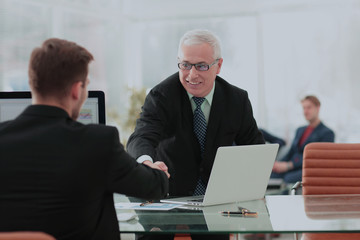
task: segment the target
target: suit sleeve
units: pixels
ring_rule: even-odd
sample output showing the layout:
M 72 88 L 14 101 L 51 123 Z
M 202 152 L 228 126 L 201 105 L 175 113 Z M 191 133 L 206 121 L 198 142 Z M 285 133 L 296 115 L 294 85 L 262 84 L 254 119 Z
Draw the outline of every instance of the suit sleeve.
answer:
M 294 153 L 295 152 L 293 146 L 291 146 L 287 153 L 279 160 L 283 162 L 290 161 L 291 161 L 291 157 Z
M 243 120 L 242 126 L 236 137 L 236 144 L 239 145 L 261 144 L 265 144 L 265 141 L 262 134 L 259 130 L 257 126 L 256 120 L 254 118 L 252 108 L 247 92 L 245 92 L 243 110 L 242 112 Z
M 112 155 L 110 158 L 110 163 L 108 167 L 107 182 L 108 190 L 111 192 L 115 192 L 135 197 L 146 199 L 157 199 L 164 198 L 168 192 L 168 179 L 165 173 L 159 170 L 153 169 L 142 164 L 138 164 L 124 149 L 123 145 L 119 141 L 118 131 L 116 129 L 113 134 Z
M 294 159 L 292 158 L 296 152 L 297 145 L 300 138 L 301 137 L 300 134 L 302 128 L 298 128 L 296 131 L 294 139 L 293 139 L 290 147 L 288 151 L 283 157 L 280 161 L 292 161 L 295 167 L 295 162 L 293 161 Z M 302 155 L 301 158 L 302 160 Z
M 329 129 L 327 129 L 327 131 L 323 133 L 324 134 L 320 137 L 319 142 L 334 142 L 335 139 L 335 135 L 333 131 Z
M 164 136 L 166 132 L 166 123 L 168 120 L 168 113 L 167 109 L 165 105 L 167 101 L 159 92 L 152 90 L 148 95 L 145 100 L 140 117 L 137 121 L 135 131 L 130 137 L 127 144 L 127 150 L 132 157 L 137 158 L 143 155 L 148 155 L 155 159 L 155 150 L 161 140 Z

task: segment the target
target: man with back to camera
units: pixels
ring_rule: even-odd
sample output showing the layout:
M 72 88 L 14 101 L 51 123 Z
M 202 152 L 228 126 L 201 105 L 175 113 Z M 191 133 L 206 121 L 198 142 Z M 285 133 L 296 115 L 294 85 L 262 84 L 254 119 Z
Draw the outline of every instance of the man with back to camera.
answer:
M 302 180 L 302 170 L 303 152 L 306 145 L 311 142 L 334 142 L 335 135 L 334 132 L 322 123 L 319 117 L 320 105 L 320 100 L 315 96 L 308 95 L 301 102 L 303 109 L 303 113 L 305 118 L 309 123 L 309 125 L 300 127 L 296 131 L 295 137 L 288 152 L 280 161 L 276 161 L 272 171 L 271 178 L 282 178 L 287 183 L 294 183 Z
M 218 76 L 223 62 L 219 40 L 214 34 L 206 30 L 193 30 L 188 32 L 181 38 L 178 53 L 178 63 L 179 71 L 166 79 L 153 88 L 147 96 L 140 117 L 137 121 L 134 133 L 130 136 L 127 147 L 128 152 L 140 162 L 151 162 L 162 161 L 166 164 L 171 175 L 169 192 L 171 196 L 179 196 L 200 195 L 204 194 L 208 181 L 217 149 L 221 146 L 263 144 L 264 140 L 256 124 L 247 92 L 230 84 Z M 199 239 L 200 236 L 194 235 L 192 239 Z M 210 239 L 208 235 L 202 239 Z M 214 236 L 215 240 L 221 236 Z
M 113 199 L 113 192 L 149 199 L 163 198 L 168 192 L 168 174 L 163 163 L 152 163 L 138 164 L 131 156 L 127 154 L 119 141 L 119 135 L 116 128 L 102 125 L 84 125 L 76 121 L 82 105 L 87 97 L 88 73 L 88 66 L 94 57 L 84 48 L 75 43 L 59 39 L 47 39 L 40 48 L 35 48 L 31 55 L 29 67 L 29 83 L 32 94 L 32 105 L 28 107 L 14 120 L 0 123 L 0 231 L 42 231 L 52 235 L 57 239 L 121 239 Z M 164 171 L 160 171 L 160 166 Z

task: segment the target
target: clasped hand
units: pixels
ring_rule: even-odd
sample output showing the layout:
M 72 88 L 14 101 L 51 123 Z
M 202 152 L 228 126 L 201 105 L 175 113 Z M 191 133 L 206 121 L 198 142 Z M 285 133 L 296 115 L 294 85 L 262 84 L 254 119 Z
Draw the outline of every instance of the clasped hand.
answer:
M 157 169 L 162 171 L 166 174 L 169 179 L 170 177 L 170 175 L 168 171 L 168 168 L 165 163 L 161 161 L 157 161 L 154 163 L 150 162 L 152 161 L 147 160 L 142 163 L 154 169 Z

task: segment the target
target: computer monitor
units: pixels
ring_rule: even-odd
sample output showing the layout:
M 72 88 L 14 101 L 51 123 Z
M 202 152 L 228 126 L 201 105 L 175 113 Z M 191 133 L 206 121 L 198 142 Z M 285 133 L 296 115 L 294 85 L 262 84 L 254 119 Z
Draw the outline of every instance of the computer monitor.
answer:
M 17 91 L 13 92 L 0 92 L 0 122 L 11 120 L 17 117 L 26 107 L 32 103 L 31 98 L 31 92 L 27 91 Z M 105 99 L 103 91 L 89 91 L 88 97 L 83 105 L 79 115 L 78 121 L 87 124 L 93 123 L 94 124 L 105 124 Z

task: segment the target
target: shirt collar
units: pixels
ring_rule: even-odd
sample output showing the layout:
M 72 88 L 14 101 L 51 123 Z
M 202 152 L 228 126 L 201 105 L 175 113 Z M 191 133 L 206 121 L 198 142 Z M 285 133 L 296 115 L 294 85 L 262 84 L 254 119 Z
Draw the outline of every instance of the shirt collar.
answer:
M 209 94 L 204 97 L 206 99 L 210 106 L 211 106 L 213 98 L 215 87 L 216 83 L 214 81 L 213 87 L 209 93 Z M 193 95 L 188 92 L 187 93 L 188 95 L 190 100 L 191 102 L 191 100 L 193 96 Z

